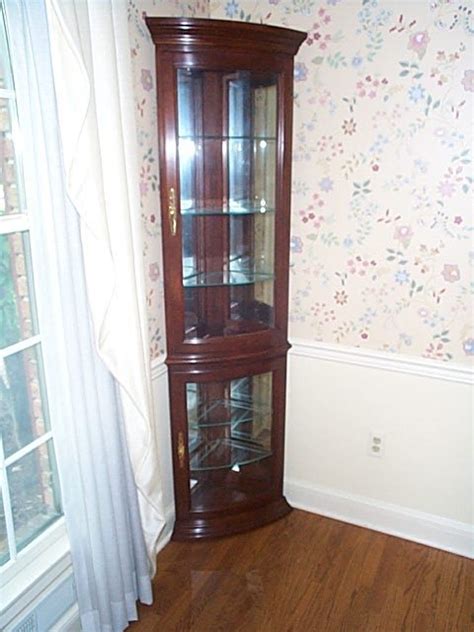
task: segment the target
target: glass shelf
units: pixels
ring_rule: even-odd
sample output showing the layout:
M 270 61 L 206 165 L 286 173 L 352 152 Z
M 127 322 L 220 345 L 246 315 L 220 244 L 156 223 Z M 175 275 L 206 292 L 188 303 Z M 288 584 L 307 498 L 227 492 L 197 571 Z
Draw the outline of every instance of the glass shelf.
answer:
M 238 216 L 247 215 L 260 215 L 274 213 L 275 209 L 264 206 L 256 205 L 249 202 L 243 205 L 228 206 L 224 206 L 220 208 L 181 208 L 181 215 L 188 216 L 225 216 L 234 215 Z
M 273 415 L 273 372 L 241 376 L 230 380 L 186 383 L 187 445 L 189 469 L 190 503 L 194 511 L 222 504 L 230 506 L 244 501 L 258 492 L 265 493 L 272 478 L 273 466 L 273 435 L 272 431 Z
M 269 272 L 257 272 L 250 270 L 246 271 L 242 270 L 231 270 L 207 272 L 196 272 L 193 270 L 190 271 L 185 267 L 183 271 L 183 284 L 185 288 L 209 287 L 216 286 L 228 286 L 253 285 L 262 282 L 270 281 L 274 280 L 274 274 Z
M 242 424 L 248 423 L 252 421 L 256 415 L 269 415 L 271 412 L 270 407 L 250 401 L 246 402 L 240 399 L 231 398 L 227 399 L 215 400 L 212 404 L 204 408 L 194 423 L 189 426 L 195 429 L 228 426 L 234 428 Z M 213 413 L 219 410 L 220 408 L 224 410 L 226 415 L 231 417 L 220 421 L 207 421 Z
M 184 134 L 178 136 L 179 140 L 190 140 L 194 141 L 207 140 L 217 140 L 224 141 L 231 140 L 270 141 L 276 141 L 276 136 L 262 135 L 257 134 L 253 135 L 194 135 Z
M 215 337 L 230 336 L 241 334 L 245 334 L 254 333 L 268 329 L 268 324 L 255 320 L 250 320 L 246 319 L 236 320 L 228 319 L 224 322 L 212 327 L 203 323 L 196 323 L 192 317 L 185 323 L 185 336 L 186 340 L 204 340 Z
M 271 456 L 271 451 L 264 449 L 257 443 L 240 439 L 230 438 L 218 438 L 210 441 L 203 441 L 197 440 L 190 445 L 190 468 L 192 472 L 226 469 L 232 469 L 263 460 Z

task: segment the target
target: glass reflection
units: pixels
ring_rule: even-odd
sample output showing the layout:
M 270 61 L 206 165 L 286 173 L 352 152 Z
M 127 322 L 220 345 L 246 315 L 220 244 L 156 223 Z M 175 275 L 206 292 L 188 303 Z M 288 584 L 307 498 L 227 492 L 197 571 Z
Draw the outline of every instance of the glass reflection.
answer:
M 48 441 L 20 459 L 7 468 L 16 541 L 18 552 L 22 549 L 50 526 L 62 513 L 59 495 L 56 491 L 58 487 L 57 472 L 52 442 Z
M 180 201 L 185 307 L 185 339 L 248 333 L 273 326 L 275 189 L 277 123 L 277 77 L 272 73 L 224 72 L 178 69 L 178 97 Z
M 247 491 L 265 493 L 271 480 L 272 430 L 272 373 L 266 373 L 223 382 L 187 383 L 186 388 L 188 427 L 188 443 L 191 501 L 194 510 L 198 510 L 201 506 L 209 508 L 214 501 L 232 504 L 247 499 Z
M 42 435 L 50 430 L 47 401 L 44 385 L 44 374 L 40 346 L 36 345 L 30 348 L 11 355 L 0 361 L 0 426 L 4 452 L 6 457 L 12 455 Z

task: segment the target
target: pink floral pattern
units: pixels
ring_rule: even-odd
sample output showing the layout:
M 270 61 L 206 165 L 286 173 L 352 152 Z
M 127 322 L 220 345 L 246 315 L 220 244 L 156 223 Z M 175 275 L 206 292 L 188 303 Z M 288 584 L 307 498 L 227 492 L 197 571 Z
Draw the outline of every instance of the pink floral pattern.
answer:
M 472 48 L 472 25 L 466 21 L 467 11 L 455 13 L 449 1 L 400 3 L 395 0 L 356 0 L 348 2 L 297 0 L 282 0 L 277 3 L 239 0 L 235 18 L 241 10 L 250 21 L 286 26 L 309 32 L 296 60 L 292 246 L 290 336 L 426 357 L 438 361 L 467 362 L 474 354 L 474 329 L 471 323 L 474 254 L 471 215 L 473 181 L 470 174 L 472 155 L 471 117 L 474 77 L 469 52 Z M 211 2 L 212 17 L 224 18 L 225 1 Z
M 419 59 L 421 59 L 424 57 L 430 38 L 427 31 L 418 31 L 413 33 L 409 36 L 409 40 L 407 48 L 415 52 Z
M 470 92 L 474 92 L 474 71 L 473 69 L 469 69 L 464 71 L 464 76 L 462 80 L 462 84 L 465 90 L 466 91 Z

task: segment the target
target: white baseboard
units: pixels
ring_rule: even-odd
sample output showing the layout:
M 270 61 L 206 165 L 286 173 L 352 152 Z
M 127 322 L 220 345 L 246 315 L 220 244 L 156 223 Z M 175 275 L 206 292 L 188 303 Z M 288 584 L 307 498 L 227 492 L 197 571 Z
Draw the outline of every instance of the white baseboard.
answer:
M 386 503 L 373 499 L 349 494 L 326 488 L 316 486 L 300 480 L 285 480 L 285 493 L 289 502 L 293 507 L 310 512 L 412 541 L 474 559 L 474 538 L 473 527 L 468 524 L 447 519 L 437 516 Z

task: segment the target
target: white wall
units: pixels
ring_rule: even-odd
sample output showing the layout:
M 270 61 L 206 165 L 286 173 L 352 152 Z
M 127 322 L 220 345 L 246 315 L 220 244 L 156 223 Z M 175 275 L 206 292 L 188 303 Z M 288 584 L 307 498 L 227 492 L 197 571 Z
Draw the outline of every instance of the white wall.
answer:
M 439 367 L 438 363 L 412 361 L 375 352 L 371 354 L 354 349 L 296 341 L 289 362 L 286 459 L 285 479 L 289 500 L 296 506 L 393 533 L 466 554 L 473 549 L 468 537 L 472 530 L 473 508 L 473 467 L 472 390 L 470 373 L 462 368 Z M 384 435 L 384 454 L 378 458 L 369 455 L 369 436 L 372 429 Z
M 174 520 L 174 499 L 170 426 L 169 405 L 168 379 L 166 366 L 161 362 L 155 362 L 152 368 L 152 388 L 156 425 L 156 434 L 158 445 L 160 467 L 163 495 L 163 500 L 165 516 L 167 523 L 165 530 L 160 539 L 163 545 L 171 533 Z

